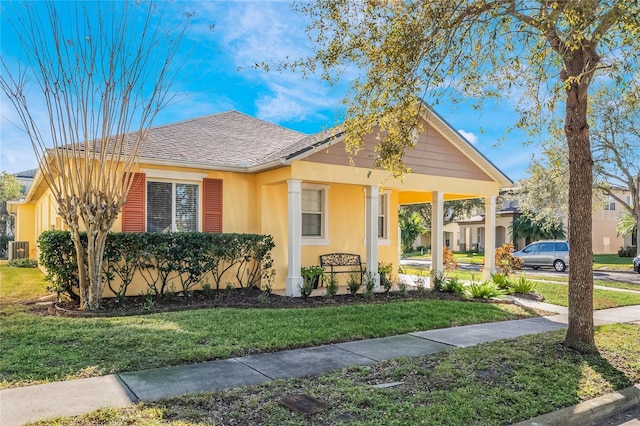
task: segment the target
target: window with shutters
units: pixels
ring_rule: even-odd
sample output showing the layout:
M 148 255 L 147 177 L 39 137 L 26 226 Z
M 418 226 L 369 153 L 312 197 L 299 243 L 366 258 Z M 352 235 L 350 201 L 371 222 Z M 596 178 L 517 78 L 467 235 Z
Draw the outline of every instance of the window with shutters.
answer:
M 199 220 L 199 184 L 158 181 L 147 181 L 147 204 L 146 209 L 147 213 L 146 230 L 149 232 L 191 232 L 198 231 L 200 227 Z

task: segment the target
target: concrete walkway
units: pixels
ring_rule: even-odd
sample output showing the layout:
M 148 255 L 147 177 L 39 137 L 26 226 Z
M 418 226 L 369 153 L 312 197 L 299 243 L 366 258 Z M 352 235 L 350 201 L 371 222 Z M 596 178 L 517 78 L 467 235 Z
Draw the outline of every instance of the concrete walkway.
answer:
M 382 338 L 357 341 L 212 361 L 208 362 L 91 378 L 17 388 L 0 391 L 0 424 L 4 426 L 22 425 L 26 422 L 60 416 L 80 415 L 107 406 L 122 407 L 141 401 L 206 391 L 215 391 L 247 385 L 253 385 L 279 379 L 294 377 L 303 377 L 355 365 L 365 365 L 402 356 L 410 357 L 435 353 L 457 347 L 465 347 L 492 341 L 565 328 L 567 321 L 566 308 L 518 298 L 517 303 L 559 313 L 551 316 L 456 327 L 418 332 Z M 611 323 L 640 322 L 640 306 L 628 307 L 594 311 L 594 320 L 597 325 Z

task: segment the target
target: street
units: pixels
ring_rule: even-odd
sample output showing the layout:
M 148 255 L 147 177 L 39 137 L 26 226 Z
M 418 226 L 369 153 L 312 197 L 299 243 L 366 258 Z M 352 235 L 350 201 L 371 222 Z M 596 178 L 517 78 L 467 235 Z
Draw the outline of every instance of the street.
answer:
M 638 284 L 640 289 L 640 274 L 632 271 L 608 271 L 598 270 L 593 272 L 594 280 L 615 281 L 636 284 Z M 535 270 L 530 268 L 526 268 L 521 271 L 527 274 L 545 277 L 568 277 L 568 271 L 562 272 L 555 272 L 552 268 Z M 407 259 L 402 259 L 400 265 L 429 267 L 431 264 L 431 260 Z M 460 270 L 471 271 L 480 271 L 482 266 L 483 265 L 466 263 L 458 265 Z

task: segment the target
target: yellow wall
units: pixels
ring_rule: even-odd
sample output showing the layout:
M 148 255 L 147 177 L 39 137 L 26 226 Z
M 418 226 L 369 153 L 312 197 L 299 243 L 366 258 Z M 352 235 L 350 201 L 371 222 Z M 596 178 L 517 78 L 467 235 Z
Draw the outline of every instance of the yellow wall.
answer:
M 139 171 L 147 173 L 147 180 L 161 180 L 187 182 L 199 182 L 203 177 L 223 180 L 223 232 L 257 233 L 273 235 L 275 245 L 273 252 L 274 289 L 285 288 L 288 260 L 288 186 L 286 180 L 290 178 L 300 179 L 305 183 L 325 184 L 328 189 L 328 245 L 303 245 L 301 251 L 301 262 L 303 266 L 318 265 L 320 254 L 343 252 L 361 254 L 362 262 L 366 264 L 366 248 L 364 243 L 365 225 L 365 194 L 363 188 L 374 185 L 389 194 L 388 224 L 389 242 L 378 246 L 379 261 L 392 263 L 394 267 L 393 274 L 398 272 L 398 225 L 397 208 L 403 198 L 424 199 L 431 196 L 431 191 L 442 191 L 446 193 L 445 198 L 462 194 L 491 195 L 497 194 L 498 183 L 478 182 L 461 179 L 409 174 L 402 181 L 391 178 L 387 172 L 376 170 L 372 171 L 339 165 L 313 163 L 308 161 L 294 161 L 291 165 L 256 174 L 205 170 L 144 164 L 139 165 Z M 50 191 L 40 191 L 33 203 L 20 206 L 17 234 L 35 246 L 35 236 L 45 229 L 60 228 L 55 213 L 55 204 L 50 199 Z M 129 294 L 138 295 L 146 291 L 146 283 L 139 276 L 130 288 Z M 123 228 L 119 217 L 111 230 L 118 232 Z M 105 289 L 105 297 L 112 293 Z M 180 289 L 177 280 L 174 288 Z

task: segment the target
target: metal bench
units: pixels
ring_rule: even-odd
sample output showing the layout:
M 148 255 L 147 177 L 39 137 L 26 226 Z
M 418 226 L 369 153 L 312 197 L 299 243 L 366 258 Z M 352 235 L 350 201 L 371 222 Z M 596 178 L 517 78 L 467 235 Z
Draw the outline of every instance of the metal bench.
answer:
M 329 268 L 328 272 L 332 274 L 337 273 L 351 273 L 356 272 L 360 274 L 360 281 L 363 282 L 363 277 L 364 271 L 360 255 L 356 254 L 342 253 L 334 253 L 330 254 L 320 255 L 320 266 L 324 269 Z

